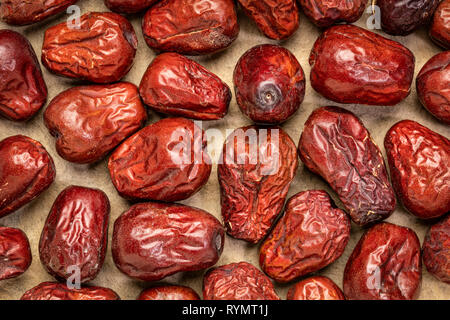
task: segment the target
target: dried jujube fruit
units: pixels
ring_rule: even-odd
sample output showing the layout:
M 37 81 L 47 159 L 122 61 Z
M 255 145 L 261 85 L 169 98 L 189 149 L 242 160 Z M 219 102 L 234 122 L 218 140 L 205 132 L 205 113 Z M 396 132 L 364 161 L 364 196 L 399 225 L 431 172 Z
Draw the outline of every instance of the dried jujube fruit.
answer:
M 443 0 L 439 5 L 436 10 L 433 17 L 429 31 L 429 35 L 434 42 L 440 46 L 445 49 L 450 49 L 450 0 Z
M 345 300 L 345 296 L 339 287 L 330 279 L 326 277 L 322 276 L 312 276 L 301 281 L 297 283 L 289 289 L 287 296 L 287 300 Z
M 54 282 L 44 282 L 25 292 L 21 299 L 22 300 L 120 300 L 119 296 L 112 289 L 94 286 L 86 286 L 79 289 L 73 288 L 69 288 L 66 284 Z
M 172 285 L 165 285 L 161 286 L 158 286 L 143 290 L 139 296 L 137 300 L 200 300 L 200 298 L 196 292 L 192 289 L 188 287 L 184 286 Z
M 135 13 L 142 11 L 159 1 L 160 0 L 104 0 L 106 6 L 112 11 L 120 13 L 124 13 L 128 14 Z
M 32 261 L 32 258 L 30 246 L 27 236 L 22 230 L 14 228 L 0 226 L 0 281 L 17 277 L 24 273 L 29 267 Z

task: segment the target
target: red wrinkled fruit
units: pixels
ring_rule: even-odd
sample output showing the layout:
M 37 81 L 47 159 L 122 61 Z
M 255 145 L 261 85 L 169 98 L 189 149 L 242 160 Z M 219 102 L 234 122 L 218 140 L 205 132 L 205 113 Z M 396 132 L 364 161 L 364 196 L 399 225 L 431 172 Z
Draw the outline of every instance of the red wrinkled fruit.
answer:
M 287 300 L 345 300 L 345 296 L 339 287 L 330 279 L 326 277 L 322 276 L 314 276 L 303 280 L 299 282 L 289 289 L 287 296 Z
M 338 195 L 350 216 L 355 223 L 362 226 L 382 220 L 390 216 L 395 209 L 396 201 L 393 189 L 389 181 L 383 157 L 379 149 L 373 141 L 369 133 L 362 123 L 353 113 L 338 107 L 322 107 L 314 111 L 305 123 L 298 147 L 299 155 L 304 164 L 313 172 L 320 175 L 332 188 Z
M 78 271 L 80 276 L 80 282 L 86 282 L 94 279 L 102 267 L 106 252 L 110 205 L 108 198 L 101 190 L 76 186 L 70 186 L 62 191 L 56 199 L 47 218 L 40 238 L 39 249 L 40 258 L 47 271 L 57 279 L 67 279 Z
M 143 126 L 147 118 L 147 113 L 140 99 L 137 87 L 130 83 L 122 82 L 110 85 L 98 85 L 74 87 L 61 93 L 51 101 L 44 114 L 44 121 L 52 136 L 56 137 L 56 149 L 59 155 L 69 161 L 77 163 L 92 163 L 100 160 L 123 140 L 135 132 Z
M 148 10 L 144 18 L 142 25 L 144 37 L 149 47 L 158 51 L 170 51 L 188 55 L 201 55 L 214 53 L 226 49 L 238 37 L 239 29 L 235 6 L 233 0 L 162 0 Z
M 66 284 L 54 282 L 44 282 L 25 292 L 21 299 L 22 300 L 120 300 L 119 296 L 112 290 L 107 288 L 92 286 L 87 286 L 80 289 L 71 289 L 66 286 Z
M 0 19 L 11 25 L 27 25 L 42 21 L 48 18 L 64 11 L 70 6 L 76 3 L 79 0 L 26 0 L 28 1 L 20 0 L 0 0 Z
M 441 281 L 450 284 L 450 216 L 447 216 L 441 221 L 430 227 L 423 243 L 423 262 L 429 272 Z
M 231 97 L 231 92 L 228 86 L 218 77 L 194 61 L 176 53 L 164 53 L 157 56 L 149 66 L 142 79 L 139 90 L 145 104 L 155 111 L 173 115 L 203 120 L 216 120 L 224 117 L 227 112 Z
M 7 30 L 0 30 L 0 99 L 0 115 L 15 121 L 23 121 L 29 119 L 38 112 L 45 103 L 47 98 L 47 89 L 38 60 L 34 50 L 28 40 L 23 36 L 15 31 Z
M 193 121 L 182 118 L 167 118 L 152 124 L 139 131 L 122 143 L 112 154 L 109 160 L 108 165 L 112 181 L 120 195 L 128 199 L 147 199 L 171 202 L 185 199 L 196 193 L 208 180 L 211 170 L 211 160 L 206 150 L 206 138 L 203 130 L 195 125 Z
M 203 296 L 204 300 L 280 300 L 270 279 L 254 266 L 246 262 L 240 262 L 221 266 L 208 270 L 203 279 Z
M 275 1 L 271 0 L 238 0 L 245 13 L 255 22 L 259 30 L 266 36 L 271 39 L 280 40 L 286 39 L 292 35 L 298 28 L 299 24 L 299 14 L 296 0 L 279 0 Z
M 136 51 L 138 41 L 134 30 L 130 22 L 119 14 L 109 12 L 101 13 L 96 11 L 81 15 L 79 29 L 66 22 L 61 23 L 46 30 L 42 50 L 42 63 L 50 71 L 58 75 L 80 80 L 85 80 L 97 83 L 108 83 L 118 81 L 128 73 L 132 66 Z
M 250 126 L 237 129 L 227 137 L 223 148 L 222 161 L 218 166 L 218 176 L 221 193 L 221 212 L 227 232 L 232 237 L 254 243 L 259 242 L 268 232 L 277 216 L 281 212 L 288 190 L 297 170 L 298 162 L 295 145 L 289 136 L 279 127 L 266 128 Z
M 436 10 L 434 14 L 432 22 L 429 30 L 429 34 L 431 38 L 434 42 L 440 46 L 445 49 L 450 49 L 450 0 L 443 0 L 439 5 Z
M 422 104 L 433 116 L 447 124 L 450 124 L 450 51 L 445 51 L 434 56 L 423 66 L 416 79 L 416 86 L 419 99 Z
M 159 286 L 150 288 L 145 290 L 141 292 L 140 297 L 139 295 L 138 300 L 200 300 L 200 298 L 196 292 L 192 289 L 188 287 L 182 286 L 168 285 L 163 286 Z
M 450 212 L 450 141 L 444 137 L 414 121 L 404 120 L 395 124 L 386 134 L 384 143 L 387 154 L 393 185 L 397 195 L 406 209 L 414 215 L 422 219 L 437 218 Z
M 37 141 L 25 136 L 19 135 L 6 138 L 0 142 L 0 218 L 13 212 L 30 202 L 37 197 L 51 185 L 55 178 L 56 173 L 54 164 L 52 159 L 43 146 Z
M 345 212 L 335 207 L 327 192 L 320 190 L 312 190 L 298 193 L 289 199 L 286 205 L 284 214 L 268 237 L 261 246 L 259 259 L 262 270 L 270 277 L 280 282 L 288 282 L 305 275 L 323 268 L 337 260 L 342 254 L 350 237 L 350 221 Z
M 156 281 L 178 272 L 202 270 L 212 266 L 217 262 L 223 250 L 224 240 L 224 231 L 222 225 L 214 216 L 203 210 L 183 205 L 151 202 L 134 205 L 115 221 L 112 244 L 112 252 L 114 261 L 119 270 L 130 277 L 147 281 Z
M 334 24 L 342 22 L 351 23 L 356 22 L 362 15 L 366 6 L 367 1 L 361 0 L 354 0 L 350 1 L 346 0 L 335 0 L 331 1 L 315 0 L 298 0 L 301 6 L 305 15 L 318 27 L 328 27 Z
M 415 58 L 411 51 L 399 43 L 388 39 L 374 33 L 353 25 L 337 25 L 326 30 L 316 41 L 310 55 L 309 62 L 311 66 L 311 85 L 315 90 L 329 100 L 341 103 L 350 103 L 372 105 L 394 105 L 406 98 L 409 94 L 414 74 Z
M 414 231 L 408 228 L 388 223 L 380 223 L 366 231 L 354 249 L 345 267 L 343 285 L 345 297 L 351 300 L 408 300 L 417 298 L 420 290 L 421 278 L 421 268 L 420 243 Z
M 32 258 L 29 241 L 25 233 L 19 229 L 0 226 L 0 281 L 17 277 L 24 273 L 29 267 L 32 261 Z
M 120 13 L 128 13 L 126 14 L 136 13 L 144 10 L 148 8 L 155 3 L 159 1 L 160 0 L 104 0 L 106 6 L 112 11 Z
M 253 121 L 259 123 L 277 124 L 283 122 L 293 115 L 298 109 L 304 98 L 305 92 L 305 79 L 302 67 L 292 53 L 283 47 L 274 45 L 259 45 L 249 50 L 241 57 L 236 66 L 234 72 L 234 80 L 236 99 L 241 111 Z

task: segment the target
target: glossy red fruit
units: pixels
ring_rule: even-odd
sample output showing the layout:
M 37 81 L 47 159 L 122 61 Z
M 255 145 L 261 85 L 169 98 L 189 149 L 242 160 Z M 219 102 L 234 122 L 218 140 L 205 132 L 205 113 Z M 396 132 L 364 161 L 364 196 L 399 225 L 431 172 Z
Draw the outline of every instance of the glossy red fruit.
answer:
M 327 27 L 340 22 L 352 23 L 358 20 L 364 12 L 367 1 L 361 0 L 354 0 L 350 1 L 346 0 L 331 0 L 326 1 L 320 0 L 298 0 L 301 6 L 305 15 L 316 25 L 319 27 Z
M 56 199 L 47 218 L 40 238 L 39 249 L 40 259 L 47 271 L 57 279 L 67 279 L 72 276 L 79 274 L 79 282 L 86 282 L 94 279 L 102 268 L 106 253 L 110 205 L 108 198 L 101 190 L 76 186 L 70 186 L 62 191 Z
M 408 300 L 417 298 L 419 293 L 421 281 L 421 268 L 420 243 L 414 231 L 408 228 L 388 223 L 379 223 L 365 232 L 353 251 L 345 267 L 343 285 L 345 295 L 347 299 L 356 300 Z
M 385 144 L 390 170 L 393 185 L 398 197 L 409 212 L 422 219 L 428 219 L 440 217 L 450 212 L 450 141 L 444 137 L 414 121 L 408 120 L 403 120 L 394 125 L 385 136 Z
M 235 6 L 233 0 L 162 0 L 150 8 L 144 17 L 142 25 L 144 38 L 150 47 L 158 51 L 169 51 L 189 55 L 199 55 L 215 53 L 225 49 L 238 37 L 239 29 Z
M 162 286 L 158 286 L 143 290 L 137 300 L 200 300 L 200 298 L 196 292 L 192 289 L 188 287 L 183 286 L 169 285 Z
M 23 36 L 15 31 L 7 30 L 0 30 L 0 111 L 0 115 L 14 121 L 22 121 L 27 120 L 36 114 L 45 103 L 47 98 L 47 88 L 42 75 L 41 69 L 34 50 L 28 40 Z
M 160 0 L 104 0 L 106 6 L 112 11 L 120 13 L 127 13 L 125 14 L 136 13 L 142 11 L 146 9 L 154 4 Z
M 109 160 L 108 165 L 112 181 L 120 195 L 128 199 L 150 199 L 170 202 L 186 199 L 198 191 L 208 180 L 211 170 L 211 160 L 206 150 L 206 138 L 203 131 L 190 120 L 182 118 L 167 118 L 152 124 L 139 131 L 125 141 L 114 151 Z
M 309 62 L 311 66 L 311 84 L 314 89 L 328 99 L 340 103 L 350 103 L 370 105 L 394 105 L 405 99 L 409 95 L 411 83 L 414 75 L 415 58 L 411 51 L 399 43 L 388 39 L 370 31 L 351 25 L 337 25 L 326 30 L 316 41 L 310 55 Z
M 66 286 L 66 284 L 54 282 L 44 282 L 25 292 L 21 299 L 22 300 L 120 300 L 119 296 L 112 290 L 107 288 L 92 286 L 87 286 L 80 289 L 71 289 Z
M 297 170 L 298 163 L 295 145 L 289 136 L 279 127 L 270 128 L 250 126 L 236 129 L 227 138 L 224 144 L 222 155 L 222 162 L 218 166 L 218 176 L 221 193 L 221 212 L 227 232 L 232 237 L 254 243 L 258 242 L 265 237 L 283 207 L 288 190 Z
M 419 99 L 425 108 L 438 119 L 450 125 L 450 51 L 445 51 L 434 56 L 423 66 L 416 79 L 416 86 Z
M 42 50 L 42 63 L 50 71 L 58 75 L 80 80 L 85 80 L 97 83 L 108 83 L 117 81 L 126 75 L 131 68 L 136 52 L 138 41 L 134 30 L 130 22 L 124 17 L 118 14 L 109 12 L 92 12 L 81 15 L 79 29 L 66 22 L 61 23 L 46 30 Z
M 330 279 L 326 277 L 322 276 L 314 276 L 305 279 L 297 283 L 289 289 L 287 296 L 287 300 L 345 300 L 345 296 L 339 287 Z
M 64 11 L 70 6 L 76 3 L 79 0 L 25 0 L 0 0 L 0 19 L 11 25 L 27 25 L 42 21 L 48 18 Z
M 234 72 L 234 79 L 235 91 L 237 102 L 242 112 L 252 120 L 257 123 L 277 124 L 283 122 L 293 115 L 298 109 L 304 98 L 305 92 L 305 79 L 302 67 L 292 53 L 283 47 L 274 45 L 259 45 L 249 50 L 241 57 L 236 66 Z
M 429 228 L 423 244 L 423 262 L 429 272 L 441 281 L 450 284 L 450 215 L 448 215 L 443 219 Z
M 157 56 L 149 66 L 142 79 L 139 90 L 145 104 L 155 111 L 173 115 L 203 120 L 216 120 L 224 117 L 227 112 L 231 97 L 231 92 L 228 86 L 218 77 L 194 61 L 176 53 L 164 53 Z
M 126 138 L 141 128 L 147 119 L 147 113 L 142 103 L 136 86 L 130 83 L 122 82 L 110 85 L 98 85 L 74 87 L 61 93 L 51 101 L 44 114 L 44 121 L 52 136 L 56 137 L 56 149 L 59 155 L 69 161 L 77 163 L 92 163 L 100 160 Z
M 239 263 L 233 263 L 208 270 L 203 279 L 203 296 L 204 300 L 280 300 L 270 279 L 255 267 L 247 262 L 241 262 Z
M 37 141 L 25 136 L 19 135 L 3 139 L 0 144 L 0 218 L 13 212 L 30 202 L 37 197 L 51 185 L 55 178 L 56 173 L 54 164 L 52 159 L 43 146 Z
M 3 280 L 17 277 L 24 273 L 29 267 L 32 261 L 32 258 L 29 241 L 25 233 L 19 229 L 0 226 L 0 281 Z
M 279 282 L 288 282 L 305 275 L 319 270 L 334 262 L 342 255 L 350 237 L 350 221 L 345 212 L 335 207 L 327 192 L 320 190 L 312 190 L 298 193 L 287 201 L 284 215 L 261 246 L 259 260 L 262 270 L 269 276 Z
M 323 178 L 339 196 L 346 210 L 356 224 L 363 226 L 382 220 L 390 216 L 395 209 L 396 203 L 394 191 L 389 181 L 383 157 L 379 149 L 373 141 L 368 131 L 360 120 L 352 113 L 344 109 L 336 107 L 322 107 L 314 111 L 305 123 L 298 147 L 299 155 L 306 167 Z
M 212 266 L 217 262 L 223 250 L 224 240 L 224 231 L 222 225 L 215 217 L 203 210 L 178 204 L 166 204 L 154 202 L 135 204 L 115 221 L 112 245 L 112 252 L 114 261 L 119 270 L 130 277 L 147 281 L 156 281 L 178 272 L 202 270 Z
M 439 5 L 434 14 L 429 31 L 429 35 L 434 42 L 440 46 L 445 49 L 450 49 L 450 0 L 443 0 Z
M 254 21 L 261 32 L 270 39 L 281 40 L 286 39 L 292 35 L 298 28 L 299 24 L 299 14 L 296 0 L 279 0 L 275 1 L 271 0 L 237 0 L 248 17 Z

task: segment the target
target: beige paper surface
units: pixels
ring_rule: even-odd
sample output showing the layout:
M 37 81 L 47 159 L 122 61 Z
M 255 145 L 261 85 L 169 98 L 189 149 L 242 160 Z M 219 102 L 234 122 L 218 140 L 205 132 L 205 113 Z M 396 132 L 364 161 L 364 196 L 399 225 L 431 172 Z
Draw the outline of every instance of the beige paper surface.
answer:
M 99 188 L 107 193 L 111 203 L 111 212 L 108 243 L 111 243 L 113 223 L 120 214 L 129 208 L 130 204 L 119 196 L 111 183 L 105 160 L 95 165 L 76 165 L 63 160 L 56 152 L 53 140 L 43 122 L 44 107 L 29 123 L 15 123 L 0 118 L 0 140 L 12 135 L 24 134 L 40 141 L 54 158 L 57 172 L 56 180 L 47 191 L 34 201 L 16 212 L 0 220 L 0 225 L 22 228 L 29 238 L 34 259 L 28 271 L 18 278 L 0 282 L 0 299 L 19 299 L 25 291 L 44 281 L 55 281 L 45 270 L 39 261 L 38 244 L 43 225 L 54 200 L 63 189 L 71 184 Z M 450 127 L 438 122 L 418 102 L 414 84 L 408 99 L 393 107 L 384 107 L 353 105 L 340 105 L 360 117 L 385 156 L 383 141 L 386 132 L 396 122 L 403 119 L 415 120 L 449 138 Z M 320 96 L 310 87 L 308 57 L 313 44 L 320 32 L 302 13 L 300 27 L 293 37 L 281 44 L 293 52 L 303 67 L 307 81 L 305 99 L 297 113 L 282 126 L 297 145 L 305 121 L 314 109 L 328 105 L 339 105 Z M 233 89 L 232 76 L 235 64 L 243 52 L 256 45 L 266 43 L 278 43 L 263 36 L 245 15 L 239 10 L 240 33 L 238 39 L 225 51 L 210 57 L 194 57 L 197 61 L 216 74 Z M 136 299 L 140 291 L 152 284 L 134 280 L 121 273 L 114 265 L 109 244 L 105 263 L 97 278 L 89 284 L 112 288 L 124 299 Z M 416 55 L 416 75 L 427 60 L 441 50 L 431 42 L 424 27 L 408 37 L 393 37 L 380 33 L 405 45 Z M 219 188 L 215 164 L 208 183 L 195 195 L 182 203 L 205 209 L 221 220 Z M 123 80 L 139 85 L 142 76 L 155 54 L 146 44 L 142 36 L 141 26 L 142 14 L 129 17 L 139 38 L 139 46 L 133 68 Z M 245 260 L 259 267 L 258 261 L 259 251 L 257 246 L 226 236 L 224 251 L 217 265 Z M 29 39 L 40 59 L 44 30 L 67 19 L 68 15 L 62 14 L 53 19 L 31 26 L 15 28 L 0 22 L 0 29 L 7 28 L 18 31 Z M 362 233 L 362 229 L 353 224 L 349 243 L 343 255 L 335 262 L 317 273 L 331 278 L 342 288 L 343 271 L 347 260 Z M 301 190 L 326 189 L 341 207 L 336 195 L 319 177 L 311 173 L 300 163 L 298 172 L 290 188 L 288 198 Z M 450 286 L 437 280 L 423 268 L 423 278 L 420 299 L 450 299 Z M 233 96 L 228 115 L 222 120 L 203 123 L 204 128 L 216 128 L 223 131 L 252 123 L 240 111 Z M 417 234 L 422 244 L 428 226 L 405 211 L 399 204 L 394 213 L 387 221 L 412 228 Z M 191 286 L 201 296 L 203 271 L 179 274 L 166 278 L 161 282 Z M 49 93 L 49 101 L 60 92 L 74 85 L 73 81 L 53 75 L 42 66 Z M 108 11 L 102 0 L 80 0 L 78 4 L 82 13 L 93 11 Z M 280 298 L 285 299 L 287 291 L 292 284 L 275 286 Z M 365 14 L 356 24 L 365 28 L 369 15 Z M 158 116 L 150 110 L 148 124 L 158 121 Z M 219 150 L 223 141 L 216 141 L 215 150 Z

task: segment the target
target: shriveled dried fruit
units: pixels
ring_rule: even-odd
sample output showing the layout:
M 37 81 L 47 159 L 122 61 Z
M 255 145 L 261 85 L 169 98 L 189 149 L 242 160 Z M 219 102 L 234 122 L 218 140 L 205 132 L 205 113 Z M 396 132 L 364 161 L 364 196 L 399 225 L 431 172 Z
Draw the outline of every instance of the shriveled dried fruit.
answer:
M 327 192 L 320 190 L 313 190 L 298 193 L 288 200 L 285 209 L 285 213 L 268 237 L 261 246 L 259 259 L 262 270 L 270 277 L 280 282 L 288 282 L 307 274 L 319 270 L 332 263 L 342 255 L 350 237 L 350 221 L 345 212 L 335 207 Z
M 140 88 L 140 93 L 145 104 L 156 111 L 168 114 L 203 120 L 216 120 L 224 117 L 227 112 L 231 97 L 231 92 L 228 86 L 218 77 L 194 61 L 176 53 L 164 53 L 157 56 L 149 66 L 141 81 Z
M 144 10 L 148 8 L 152 5 L 159 1 L 160 0 L 104 0 L 106 6 L 112 11 L 120 13 L 136 13 Z
M 15 31 L 7 30 L 0 30 L 0 115 L 14 121 L 23 121 L 29 119 L 38 112 L 45 103 L 47 98 L 47 88 L 34 50 L 28 40 L 23 36 Z
M 247 262 L 241 262 L 239 263 L 233 263 L 208 270 L 203 279 L 203 298 L 206 300 L 280 300 L 270 279 L 255 267 Z
M 297 154 L 294 144 L 289 136 L 280 128 L 276 127 L 268 128 L 250 126 L 237 129 L 227 137 L 223 148 L 222 161 L 218 166 L 218 175 L 221 192 L 221 210 L 227 232 L 233 237 L 255 243 L 264 238 L 282 209 L 290 184 L 294 177 L 298 166 Z
M 25 136 L 19 135 L 3 139 L 0 144 L 0 218 L 13 212 L 30 202 L 37 197 L 51 185 L 56 175 L 54 163 L 51 157 L 39 142 Z
M 362 123 L 353 113 L 337 107 L 322 107 L 314 111 L 305 123 L 298 147 L 299 155 L 304 164 L 313 172 L 318 174 L 327 181 L 340 198 L 347 211 L 355 223 L 362 226 L 382 220 L 391 215 L 396 205 L 395 194 L 389 181 L 383 157 L 379 149 L 373 141 L 369 133 Z
M 338 25 L 328 29 L 316 40 L 309 59 L 311 67 L 311 84 L 314 89 L 328 99 L 341 103 L 351 103 L 371 105 L 395 105 L 401 101 L 409 95 L 411 83 L 414 75 L 415 58 L 411 51 L 399 43 L 388 39 L 370 31 L 351 25 Z
M 330 279 L 326 277 L 322 276 L 312 276 L 314 277 L 307 278 L 299 282 L 289 289 L 287 296 L 287 300 L 345 300 L 345 296 L 339 287 Z
M 380 223 L 365 232 L 353 251 L 345 267 L 343 285 L 345 295 L 347 299 L 356 300 L 408 300 L 417 298 L 420 288 L 422 273 L 420 243 L 414 231 L 408 228 L 388 223 Z
M 66 284 L 54 282 L 43 282 L 24 293 L 20 300 L 120 300 L 119 296 L 112 290 L 107 288 L 92 286 L 87 286 L 80 289 L 69 289 Z
M 0 281 L 3 280 L 17 277 L 24 273 L 29 267 L 32 261 L 32 258 L 29 241 L 25 233 L 19 229 L 8 227 L 4 227 L 0 226 Z
M 130 277 L 147 281 L 156 281 L 178 272 L 202 270 L 212 266 L 217 262 L 222 252 L 224 243 L 224 231 L 222 225 L 215 217 L 203 210 L 183 205 L 150 202 L 134 205 L 117 219 L 114 225 L 112 248 L 113 258 L 117 268 Z
M 158 286 L 147 289 L 141 292 L 140 297 L 139 295 L 138 300 L 200 300 L 200 298 L 195 291 L 188 287 L 183 286 L 167 285 L 162 286 Z
M 46 30 L 42 50 L 42 64 L 55 74 L 80 80 L 85 80 L 97 83 L 108 83 L 118 81 L 128 73 L 132 66 L 136 51 L 138 41 L 134 30 L 130 22 L 119 14 L 108 12 L 92 12 L 81 15 L 79 28 L 75 28 L 66 22 L 61 23 Z
M 408 120 L 403 120 L 394 125 L 387 133 L 384 142 L 394 188 L 399 198 L 407 210 L 419 218 L 426 219 L 439 217 L 450 212 L 450 141 L 444 137 L 414 121 Z
M 226 49 L 237 38 L 239 31 L 239 27 L 235 7 L 233 0 L 162 0 L 147 11 L 142 24 L 144 38 L 149 46 L 153 49 L 160 51 L 169 51 L 189 55 L 201 55 L 214 53 Z
M 445 49 L 450 49 L 450 0 L 443 0 L 439 5 L 434 14 L 432 22 L 430 27 L 429 34 L 431 38 L 434 42 L 440 46 Z
M 354 0 L 350 1 L 346 0 L 334 0 L 330 1 L 316 0 L 298 0 L 305 14 L 313 23 L 319 27 L 327 27 L 340 22 L 352 23 L 358 20 L 364 12 L 367 1 L 361 0 Z
M 77 163 L 92 163 L 100 160 L 123 140 L 143 126 L 147 118 L 147 113 L 142 103 L 136 86 L 130 83 L 123 82 L 109 85 L 98 85 L 74 87 L 61 93 L 51 101 L 44 114 L 44 121 L 51 134 L 57 138 L 56 149 L 59 155 L 69 161 Z

